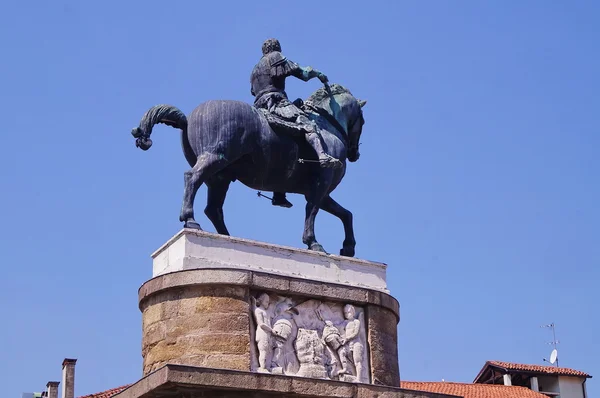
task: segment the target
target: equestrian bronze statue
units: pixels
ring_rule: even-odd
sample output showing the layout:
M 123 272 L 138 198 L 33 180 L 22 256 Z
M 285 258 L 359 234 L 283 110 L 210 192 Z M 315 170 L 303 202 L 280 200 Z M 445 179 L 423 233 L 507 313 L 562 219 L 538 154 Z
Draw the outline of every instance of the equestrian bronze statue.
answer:
M 223 206 L 230 183 L 237 180 L 252 189 L 274 192 L 273 205 L 289 207 L 285 193 L 304 194 L 307 203 L 303 240 L 310 250 L 325 251 L 315 238 L 314 223 L 317 212 L 321 209 L 338 217 L 344 225 L 345 237 L 340 255 L 355 256 L 355 243 L 352 214 L 329 196 L 345 176 L 346 161 L 355 162 L 359 157 L 359 143 L 364 123 L 362 108 L 366 102 L 355 98 L 348 89 L 338 84 L 329 85 L 327 77 L 322 73 L 309 67 L 302 67 L 282 56 L 280 42 L 271 38 L 263 44 L 263 55 L 251 73 L 251 92 L 255 98 L 254 105 L 232 100 L 210 100 L 199 105 L 187 116 L 178 108 L 168 105 L 156 105 L 145 113 L 138 127 L 132 130 L 137 146 L 146 151 L 152 144 L 150 137 L 154 125 L 162 123 L 181 130 L 181 139 L 184 156 L 192 168 L 184 173 L 184 193 L 180 218 L 186 228 L 201 229 L 194 217 L 194 200 L 198 189 L 204 183 L 207 187 L 207 202 L 205 213 L 219 234 L 230 235 L 224 222 Z M 291 76 L 307 81 L 316 77 L 325 85 L 305 100 L 290 102 L 285 91 L 285 79 Z

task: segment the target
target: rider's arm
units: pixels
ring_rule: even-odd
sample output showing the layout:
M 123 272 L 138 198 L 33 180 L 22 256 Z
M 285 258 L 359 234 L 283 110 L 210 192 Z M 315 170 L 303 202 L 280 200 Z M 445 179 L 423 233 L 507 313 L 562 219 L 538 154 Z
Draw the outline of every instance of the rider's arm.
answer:
M 292 75 L 306 82 L 316 77 L 320 79 L 324 84 L 327 80 L 327 77 L 320 71 L 316 70 L 309 66 L 305 67 L 299 66 L 293 70 Z
M 282 76 L 294 76 L 304 81 L 308 81 L 316 77 L 325 85 L 328 81 L 327 76 L 319 71 L 309 66 L 303 67 L 296 63 L 288 59 L 278 52 L 276 53 L 272 53 L 271 60 L 272 75 L 279 77 Z

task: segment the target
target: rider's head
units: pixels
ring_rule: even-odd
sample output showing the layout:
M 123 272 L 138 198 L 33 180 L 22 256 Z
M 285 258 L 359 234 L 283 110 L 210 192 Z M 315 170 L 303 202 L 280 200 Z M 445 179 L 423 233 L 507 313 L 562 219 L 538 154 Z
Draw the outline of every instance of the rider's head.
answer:
M 281 52 L 281 46 L 278 40 L 274 38 L 270 38 L 265 41 L 262 46 L 262 51 L 263 55 L 266 55 L 272 52 L 276 51 Z

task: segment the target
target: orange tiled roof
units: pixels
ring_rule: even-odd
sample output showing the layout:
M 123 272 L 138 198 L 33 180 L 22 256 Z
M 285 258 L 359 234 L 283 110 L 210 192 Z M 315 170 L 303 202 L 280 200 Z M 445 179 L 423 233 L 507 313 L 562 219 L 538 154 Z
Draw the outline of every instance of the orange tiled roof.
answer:
M 459 396 L 466 398 L 547 398 L 547 396 L 524 387 L 484 384 L 472 384 L 449 382 L 421 382 L 401 381 L 401 388 L 407 389 L 424 391 Z
M 125 385 L 123 386 L 111 389 L 106 391 L 88 395 L 80 397 L 78 398 L 109 398 L 118 393 L 124 390 L 130 386 L 131 385 Z
M 568 368 L 564 368 L 552 366 L 531 365 L 525 364 L 521 364 L 499 361 L 487 361 L 485 366 L 489 365 L 501 368 L 508 370 L 529 372 L 549 374 L 554 375 L 573 376 L 591 378 L 592 376 L 584 372 Z

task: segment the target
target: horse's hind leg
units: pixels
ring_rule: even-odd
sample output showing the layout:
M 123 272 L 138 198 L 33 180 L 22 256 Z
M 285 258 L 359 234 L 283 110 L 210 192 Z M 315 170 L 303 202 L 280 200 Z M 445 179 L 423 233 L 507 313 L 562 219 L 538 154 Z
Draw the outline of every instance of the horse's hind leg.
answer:
M 228 163 L 225 159 L 214 154 L 204 153 L 199 156 L 193 168 L 184 173 L 184 191 L 183 202 L 180 217 L 180 221 L 184 222 L 184 228 L 191 228 L 200 229 L 200 225 L 194 220 L 194 209 L 193 207 L 196 194 L 201 184 L 209 179 L 213 175 L 225 167 Z
M 213 224 L 218 234 L 228 235 L 229 234 L 224 221 L 223 206 L 229 186 L 231 182 L 231 179 L 224 175 L 217 174 L 209 180 L 206 183 L 208 189 L 207 200 L 207 205 L 204 211 L 206 215 Z

